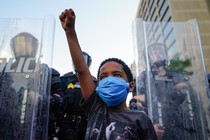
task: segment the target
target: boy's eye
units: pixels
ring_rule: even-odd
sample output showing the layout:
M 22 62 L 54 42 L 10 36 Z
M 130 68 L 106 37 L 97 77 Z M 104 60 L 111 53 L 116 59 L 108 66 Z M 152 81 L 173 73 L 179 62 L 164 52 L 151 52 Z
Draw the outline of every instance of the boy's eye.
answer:
M 114 75 L 110 75 L 111 76 L 121 78 L 122 76 L 122 74 L 112 74 Z M 109 75 L 106 75 L 102 76 L 102 74 L 99 78 L 99 80 L 101 80 L 109 76 Z
M 99 80 L 101 80 L 107 77 L 108 76 L 101 76 Z
M 115 74 L 114 77 L 122 77 L 122 75 L 120 74 Z

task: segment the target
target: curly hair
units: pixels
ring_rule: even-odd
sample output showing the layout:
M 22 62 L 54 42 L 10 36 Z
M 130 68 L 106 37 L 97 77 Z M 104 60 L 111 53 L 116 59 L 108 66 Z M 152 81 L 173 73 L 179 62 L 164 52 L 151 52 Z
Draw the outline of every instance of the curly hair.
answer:
M 120 59 L 116 58 L 107 58 L 109 59 L 104 59 L 106 60 L 102 61 L 98 69 L 97 78 L 98 80 L 99 78 L 99 73 L 101 68 L 105 63 L 113 61 L 122 65 L 123 67 L 123 69 L 127 76 L 129 82 L 133 81 L 133 76 L 130 69 L 126 63 Z

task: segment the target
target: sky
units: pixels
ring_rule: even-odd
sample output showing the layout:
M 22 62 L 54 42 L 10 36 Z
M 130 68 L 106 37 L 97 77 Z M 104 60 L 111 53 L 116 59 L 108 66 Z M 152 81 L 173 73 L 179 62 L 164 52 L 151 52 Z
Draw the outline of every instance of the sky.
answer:
M 139 0 L 89 0 L 87 1 L 77 0 L 14 0 L 1 0 L 0 11 L 0 18 L 43 18 L 47 15 L 52 15 L 55 19 L 54 49 L 53 50 L 52 67 L 59 71 L 61 75 L 62 75 L 73 70 L 67 42 L 65 34 L 61 26 L 59 19 L 59 15 L 66 9 L 72 8 L 75 12 L 76 16 L 76 21 L 75 25 L 80 45 L 83 51 L 87 52 L 92 58 L 92 64 L 90 68 L 92 75 L 95 76 L 97 75 L 97 71 L 100 64 L 104 59 L 111 57 L 116 57 L 121 59 L 127 63 L 129 67 L 134 59 L 133 47 L 132 24 L 135 18 L 137 10 L 139 4 Z

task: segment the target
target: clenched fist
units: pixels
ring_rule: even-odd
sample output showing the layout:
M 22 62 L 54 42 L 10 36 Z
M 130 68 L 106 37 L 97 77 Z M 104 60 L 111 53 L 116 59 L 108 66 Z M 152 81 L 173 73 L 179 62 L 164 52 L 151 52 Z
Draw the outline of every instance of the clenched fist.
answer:
M 61 22 L 61 24 L 62 26 L 65 31 L 66 32 L 67 32 L 75 28 L 75 19 L 76 17 L 74 11 L 71 9 L 65 9 L 67 10 L 63 11 L 59 17 L 59 18 Z

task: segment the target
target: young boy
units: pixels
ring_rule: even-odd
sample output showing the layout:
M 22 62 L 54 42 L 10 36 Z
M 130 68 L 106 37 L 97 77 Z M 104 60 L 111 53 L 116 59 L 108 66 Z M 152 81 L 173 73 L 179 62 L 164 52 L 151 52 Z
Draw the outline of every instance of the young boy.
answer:
M 106 59 L 106 60 L 102 62 L 99 68 L 97 77 L 98 81 L 98 86 L 96 87 L 95 85 L 88 67 L 84 60 L 75 29 L 75 19 L 76 17 L 74 11 L 71 9 L 66 9 L 59 17 L 63 28 L 66 34 L 70 52 L 75 68 L 77 72 L 83 96 L 82 106 L 84 107 L 88 115 L 88 122 L 86 135 L 86 139 L 109 140 L 157 140 L 156 135 L 151 121 L 146 114 L 140 111 L 134 111 L 129 109 L 126 104 L 126 98 L 128 93 L 134 89 L 134 85 L 133 78 L 131 72 L 129 68 L 122 60 L 115 58 Z

